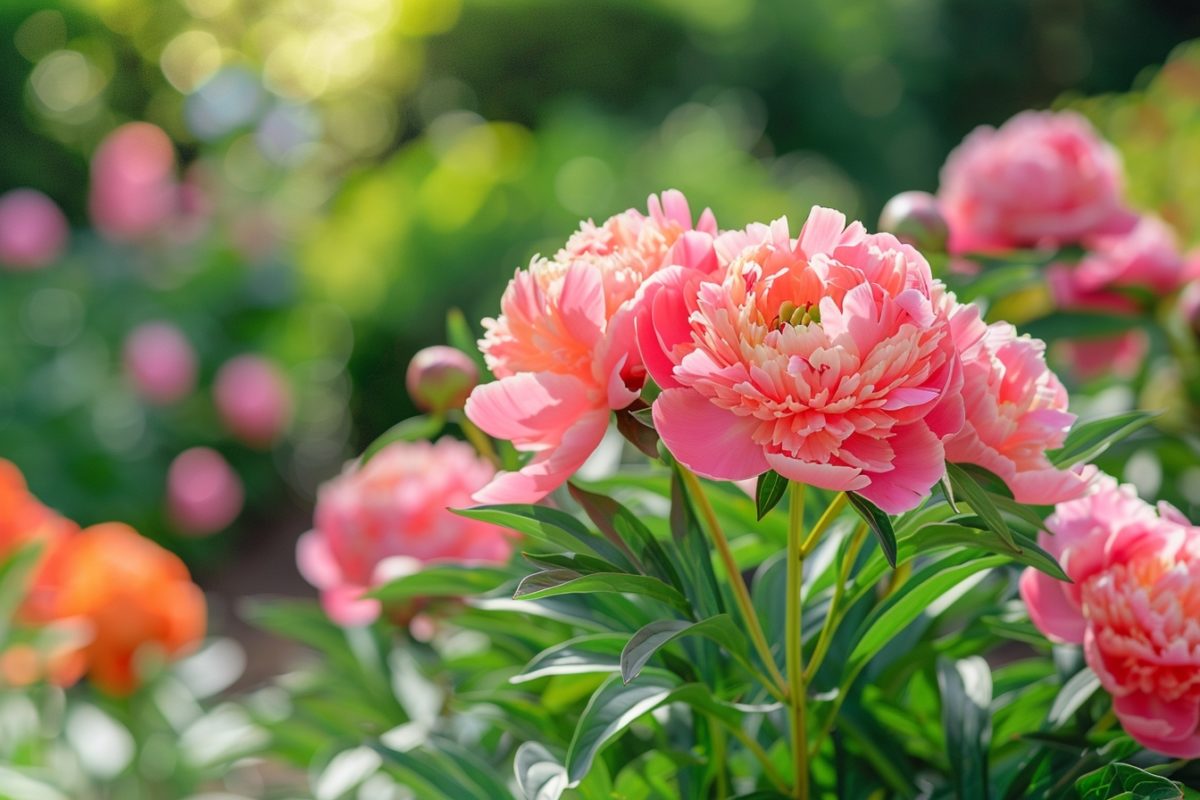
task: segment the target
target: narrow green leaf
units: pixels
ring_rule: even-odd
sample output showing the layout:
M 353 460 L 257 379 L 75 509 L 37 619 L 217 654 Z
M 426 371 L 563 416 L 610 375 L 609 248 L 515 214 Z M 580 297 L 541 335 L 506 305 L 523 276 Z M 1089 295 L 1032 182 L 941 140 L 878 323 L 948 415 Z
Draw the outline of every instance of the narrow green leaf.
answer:
M 639 411 L 626 409 L 615 413 L 618 432 L 641 452 L 651 459 L 657 459 L 658 453 L 659 437 L 651 419 L 647 423 L 645 415 L 639 415 Z M 640 410 L 649 412 L 649 408 Z
M 1013 539 L 1019 546 L 1012 546 L 1002 540 L 991 531 L 950 522 L 926 525 L 899 539 L 900 562 L 904 562 L 920 554 L 948 546 L 959 545 L 1008 556 L 1014 561 L 1037 569 L 1059 580 L 1069 582 L 1069 578 L 1055 559 L 1034 541 L 1021 534 L 1013 533 Z
M 1069 433 L 1060 449 L 1046 453 L 1049 459 L 1058 468 L 1067 468 L 1078 464 L 1089 463 L 1102 453 L 1114 442 L 1129 435 L 1149 423 L 1158 414 L 1142 411 L 1132 411 L 1076 424 Z
M 672 674 L 659 671 L 646 671 L 631 683 L 625 684 L 618 675 L 611 676 L 594 694 L 580 717 L 567 753 L 566 767 L 570 785 L 576 785 L 586 776 L 596 756 L 605 745 L 621 733 L 638 718 L 662 704 L 681 683 L 680 679 Z
M 627 571 L 636 572 L 636 567 L 624 553 L 602 537 L 589 530 L 582 522 L 562 510 L 540 505 L 521 504 L 482 505 L 467 509 L 452 509 L 455 514 L 496 524 L 508 528 L 567 551 L 581 552 L 601 557 Z
M 660 648 L 681 637 L 695 635 L 704 636 L 724 647 L 743 664 L 749 664 L 747 643 L 742 632 L 734 623 L 728 614 L 722 614 L 694 623 L 683 620 L 659 620 L 641 628 L 627 643 L 620 656 L 620 667 L 623 680 L 627 683 L 636 678 L 648 661 Z
M 392 580 L 371 590 L 366 596 L 388 603 L 399 603 L 416 598 L 449 597 L 462 597 L 483 594 L 497 589 L 512 577 L 511 572 L 500 568 L 481 566 L 469 566 L 447 563 L 430 565 L 418 572 Z
M 453 308 L 448 311 L 446 319 L 447 342 L 452 346 L 468 355 L 475 361 L 481 375 L 481 382 L 488 380 L 489 372 L 477 343 L 477 338 L 461 310 L 457 308 Z
M 567 787 L 568 781 L 566 770 L 555 756 L 540 743 L 527 740 L 516 751 L 514 762 L 514 769 L 517 786 L 523 800 L 558 800 Z
M 786 492 L 789 481 L 774 471 L 769 470 L 758 477 L 756 487 L 755 498 L 757 518 L 761 521 L 781 500 Z
M 889 516 L 868 500 L 860 495 L 850 492 L 848 498 L 851 506 L 867 524 L 879 543 L 882 551 L 889 565 L 894 569 L 897 562 L 897 547 L 896 536 Z
M 981 657 L 973 656 L 956 662 L 945 658 L 937 659 L 937 673 L 942 709 L 942 722 L 946 740 L 946 752 L 959 797 L 987 797 L 989 793 L 988 770 L 988 751 L 991 739 L 991 724 L 992 678 L 987 662 Z
M 984 521 L 986 525 L 1014 550 L 1019 550 L 1007 523 L 986 492 L 965 470 L 953 463 L 946 463 L 947 474 L 957 496 L 968 503 L 976 514 Z
M 660 578 L 676 588 L 682 587 L 678 573 L 653 533 L 629 510 L 611 498 L 585 490 L 573 482 L 568 484 L 568 491 L 596 526 L 616 545 L 629 555 L 635 564 L 644 567 L 641 571 Z
M 536 566 L 543 569 L 558 568 L 573 570 L 581 574 L 596 572 L 620 572 L 621 568 L 603 559 L 585 554 L 570 552 L 563 553 L 522 553 L 523 557 Z
M 509 679 L 510 683 L 517 684 L 555 675 L 609 673 L 621 671 L 621 653 L 627 643 L 625 635 L 613 633 L 601 633 L 574 637 L 553 646 L 536 655 L 519 674 Z
M 1053 729 L 1069 721 L 1076 713 L 1100 688 L 1100 682 L 1098 676 L 1090 669 L 1085 667 L 1074 675 L 1065 683 L 1055 699 L 1047 716 L 1047 722 Z
M 609 592 L 640 595 L 670 605 L 686 614 L 690 614 L 690 605 L 686 598 L 675 589 L 657 578 L 623 573 L 593 573 L 582 575 L 572 570 L 552 569 L 533 574 L 523 579 L 514 594 L 514 599 L 528 600 L 567 594 L 605 593 Z
M 364 451 L 359 461 L 360 466 L 365 465 L 381 451 L 391 444 L 402 441 L 409 442 L 432 439 L 440 433 L 446 423 L 442 417 L 434 415 L 420 415 L 402 421 L 389 429 L 373 441 Z
M 1052 314 L 1029 322 L 1021 326 L 1021 332 L 1035 338 L 1050 342 L 1062 339 L 1088 339 L 1110 337 L 1138 327 L 1141 321 L 1134 315 L 1119 315 L 1106 312 L 1088 311 L 1065 311 L 1057 308 Z

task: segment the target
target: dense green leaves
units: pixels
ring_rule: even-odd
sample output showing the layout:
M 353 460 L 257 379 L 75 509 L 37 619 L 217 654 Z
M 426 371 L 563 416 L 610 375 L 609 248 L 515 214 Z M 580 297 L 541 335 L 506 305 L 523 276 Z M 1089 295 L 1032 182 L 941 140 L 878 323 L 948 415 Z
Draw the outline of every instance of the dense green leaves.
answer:
M 896 536 L 890 517 L 871 502 L 856 493 L 848 493 L 848 498 L 851 506 L 867 524 L 877 540 L 885 557 L 890 565 L 895 568 L 897 561 L 897 547 Z
M 681 685 L 680 679 L 669 673 L 646 671 L 635 680 L 626 685 L 618 675 L 611 676 L 592 697 L 581 717 L 567 753 L 566 768 L 571 784 L 576 784 L 586 775 L 599 751 L 610 741 L 641 716 L 667 701 L 672 691 Z
M 1080 778 L 1074 788 L 1081 800 L 1179 800 L 1185 796 L 1179 786 L 1169 779 L 1124 763 L 1113 763 Z
M 943 726 L 946 742 L 946 753 L 959 797 L 988 797 L 988 754 L 991 738 L 992 677 L 987 662 L 982 658 L 976 656 L 957 661 L 941 658 L 937 664 L 938 683 L 941 697 Z
M 419 598 L 450 597 L 461 597 L 485 593 L 495 590 L 513 577 L 507 569 L 482 566 L 469 566 L 447 563 L 429 565 L 419 571 L 390 581 L 372 590 L 367 595 L 387 603 L 399 603 Z
M 625 570 L 635 573 L 636 569 L 624 552 L 605 539 L 596 535 L 575 517 L 561 510 L 540 505 L 518 504 L 504 504 L 454 510 L 460 515 L 488 522 L 509 528 L 537 540 L 566 551 L 575 551 L 601 557 Z
M 947 475 L 957 498 L 968 503 L 977 515 L 982 519 L 986 526 L 1012 548 L 1017 549 L 1011 532 L 1003 517 L 986 492 L 969 474 L 960 467 L 952 463 L 946 463 Z
M 567 594 L 612 593 L 624 593 L 638 595 L 664 603 L 686 613 L 690 612 L 690 606 L 686 598 L 672 587 L 653 577 L 620 573 L 595 573 L 581 574 L 573 570 L 557 568 L 542 571 L 529 576 L 522 580 L 514 594 L 514 599 L 535 599 Z
M 1152 421 L 1156 414 L 1143 411 L 1132 411 L 1124 413 L 1076 424 L 1069 433 L 1062 447 L 1047 454 L 1052 463 L 1057 467 L 1066 468 L 1079 464 L 1088 463 L 1101 454 L 1114 442 L 1127 437 Z
M 514 769 L 517 786 L 524 800 L 557 800 L 567 787 L 568 779 L 566 771 L 558 759 L 541 744 L 537 742 L 525 742 L 516 751 L 514 762 Z
M 693 623 L 681 620 L 660 620 L 643 627 L 629 640 L 620 657 L 620 667 L 623 680 L 627 683 L 637 676 L 645 665 L 661 647 L 681 637 L 695 635 L 704 636 L 723 646 L 743 664 L 749 664 L 748 647 L 744 636 L 727 613 Z

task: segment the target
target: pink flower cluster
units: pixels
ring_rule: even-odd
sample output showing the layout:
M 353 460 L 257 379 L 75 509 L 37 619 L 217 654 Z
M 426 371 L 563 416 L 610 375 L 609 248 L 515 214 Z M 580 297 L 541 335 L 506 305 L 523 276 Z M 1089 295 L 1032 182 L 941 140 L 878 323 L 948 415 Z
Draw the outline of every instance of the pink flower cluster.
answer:
M 672 191 L 651 200 L 649 216 L 630 210 L 598 226 L 586 224 L 552 260 L 539 259 L 512 280 L 502 302 L 503 316 L 489 322 L 481 347 L 498 381 L 476 388 L 465 412 L 483 430 L 535 455 L 518 473 L 502 473 L 474 497 L 477 502 L 535 502 L 564 482 L 595 448 L 607 425 L 610 409 L 624 409 L 637 400 L 648 374 L 662 391 L 652 406 L 655 428 L 677 460 L 702 476 L 729 481 L 747 480 L 771 469 L 790 479 L 832 490 L 857 491 L 891 514 L 915 508 L 944 473 L 946 458 L 983 465 L 1005 478 L 1019 499 L 1054 502 L 1083 493 L 1083 479 L 1051 467 L 1044 452 L 1060 445 L 1074 418 L 1066 410 L 1067 396 L 1044 362 L 1041 345 L 1003 326 L 986 326 L 972 307 L 961 306 L 933 278 L 921 253 L 888 234 L 870 234 L 837 212 L 815 207 L 795 238 L 784 219 L 721 233 L 709 211 L 694 225 L 682 194 Z
M 512 547 L 509 533 L 500 527 L 455 515 L 447 509 L 471 506 L 471 496 L 492 478 L 495 470 L 464 443 L 446 437 L 436 442 L 398 442 L 388 445 L 364 465 L 352 462 L 341 475 L 320 487 L 313 528 L 298 541 L 297 560 L 302 576 L 320 590 L 325 612 L 340 625 L 362 625 L 374 620 L 380 612 L 379 601 L 361 597 L 366 590 L 387 580 L 415 571 L 422 563 L 439 562 L 481 563 L 507 561 Z
M 1128 733 L 1143 746 L 1177 758 L 1200 758 L 1200 527 L 1193 526 L 1174 508 L 1161 503 L 1157 510 L 1137 497 L 1134 489 L 1105 476 L 1097 481 L 1090 495 L 1058 505 L 1039 543 L 1059 561 L 1073 583 L 1063 583 L 1030 568 L 1022 576 L 1020 588 L 1034 624 L 1048 636 L 1059 641 L 1082 644 L 1087 662 L 1113 697 L 1115 713 Z

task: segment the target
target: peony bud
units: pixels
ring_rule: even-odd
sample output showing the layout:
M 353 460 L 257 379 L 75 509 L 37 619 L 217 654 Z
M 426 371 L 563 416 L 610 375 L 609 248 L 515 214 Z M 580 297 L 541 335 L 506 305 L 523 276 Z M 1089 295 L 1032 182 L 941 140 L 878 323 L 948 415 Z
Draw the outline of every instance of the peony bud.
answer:
M 879 219 L 879 229 L 893 234 L 902 241 L 924 252 L 945 252 L 949 235 L 949 229 L 935 197 L 929 193 L 917 191 L 908 191 L 895 195 L 885 206 Z
M 283 373 L 275 363 L 263 357 L 252 355 L 243 355 L 230 360 L 221 367 L 215 379 L 214 392 L 216 406 L 223 422 L 229 431 L 246 443 L 259 447 L 270 445 L 286 428 L 290 421 L 292 406 L 291 390 Z
M 167 497 L 169 516 L 182 531 L 194 535 L 204 535 L 214 533 L 228 527 L 241 511 L 244 499 L 244 492 L 241 480 L 222 456 L 211 448 L 197 447 L 185 451 L 176 457 L 169 468 L 167 478 Z
M 192 391 L 195 385 L 197 368 L 194 349 L 178 327 L 166 322 L 149 322 L 134 329 L 125 340 L 123 356 L 125 372 L 137 391 L 146 400 L 157 405 L 166 405 L 181 399 Z
M 463 407 L 468 396 L 478 383 L 479 375 L 478 369 L 470 357 L 459 350 L 446 346 L 432 346 L 421 350 L 414 356 L 409 365 L 406 378 L 407 389 L 415 404 L 421 409 L 438 413 Z
M 0 264 L 14 270 L 28 270 L 41 268 L 56 260 L 64 248 L 68 234 L 67 222 L 57 205 L 45 195 L 32 189 L 17 189 L 0 196 Z
M 117 128 L 104 139 L 92 158 L 89 206 L 93 223 L 104 236 L 114 241 L 137 241 L 155 232 L 176 212 L 177 192 L 175 176 L 175 153 L 171 140 L 161 128 L 145 122 L 133 122 Z

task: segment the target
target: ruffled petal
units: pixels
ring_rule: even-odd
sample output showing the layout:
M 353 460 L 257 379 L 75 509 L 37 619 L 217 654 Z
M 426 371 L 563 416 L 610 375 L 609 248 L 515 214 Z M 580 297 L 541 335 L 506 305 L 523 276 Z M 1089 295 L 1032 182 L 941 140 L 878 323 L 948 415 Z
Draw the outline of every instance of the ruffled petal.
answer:
M 681 388 L 665 390 L 656 400 L 653 407 L 653 417 L 658 433 L 674 457 L 694 472 L 712 479 L 738 481 L 755 477 L 769 469 L 761 448 L 752 439 L 757 422 L 751 418 L 739 417 L 713 404 L 695 391 Z

